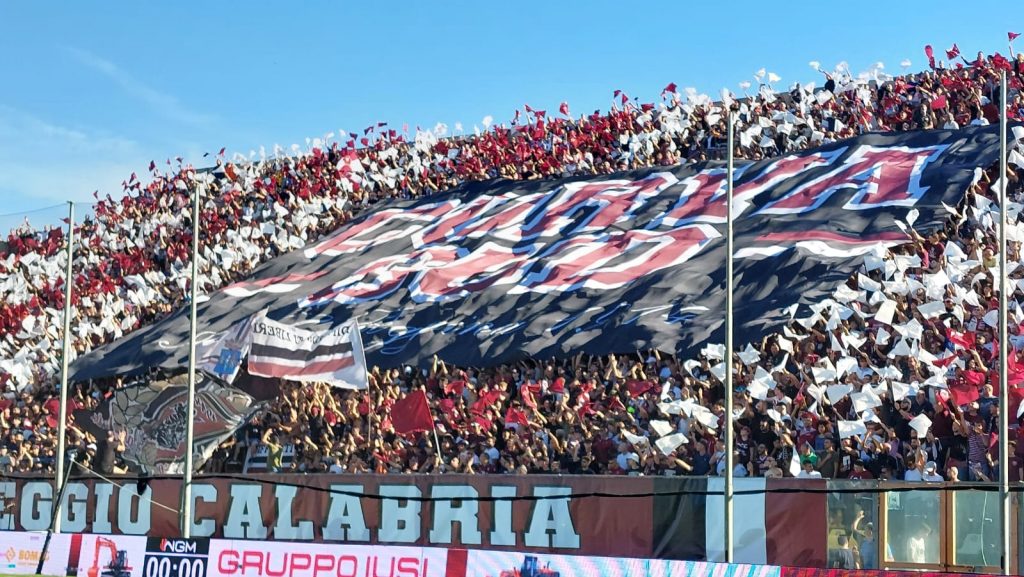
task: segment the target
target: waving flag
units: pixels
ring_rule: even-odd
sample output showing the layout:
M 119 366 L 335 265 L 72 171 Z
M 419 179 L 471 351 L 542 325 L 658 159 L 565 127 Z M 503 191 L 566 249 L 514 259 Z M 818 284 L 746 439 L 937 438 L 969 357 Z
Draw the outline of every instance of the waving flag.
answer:
M 248 317 L 234 325 L 226 332 L 214 340 L 197 343 L 196 354 L 199 359 L 197 366 L 201 369 L 220 378 L 228 383 L 233 382 L 239 372 L 243 358 L 247 355 L 251 345 L 253 317 Z
M 264 308 L 272 322 L 289 327 L 331 332 L 358 317 L 368 362 L 380 366 L 427 365 L 434 355 L 459 366 L 489 366 L 530 356 L 544 358 L 580 352 L 597 355 L 652 347 L 685 355 L 724 338 L 726 171 L 719 163 L 630 171 L 608 176 L 524 182 L 502 181 L 471 183 L 449 193 L 391 205 L 366 214 L 321 241 L 267 262 L 246 282 L 262 290 L 217 292 L 200 305 L 201 330 L 217 334 Z M 735 327 L 745 340 L 755 340 L 789 321 L 792 310 L 829 297 L 875 247 L 906 243 L 909 237 L 895 225 L 912 209 L 920 212 L 914 226 L 923 232 L 943 224 L 948 215 L 941 204 L 957 205 L 971 182 L 976 167 L 990 167 L 998 158 L 998 126 L 867 135 L 784 157 L 737 165 L 735 175 Z M 150 366 L 181 368 L 187 364 L 188 315 L 183 312 L 75 360 L 74 379 L 139 372 Z M 344 358 L 341 349 L 322 349 L 275 339 L 277 352 L 256 354 L 271 342 L 256 328 L 250 362 L 258 374 L 305 376 L 332 372 Z M 314 371 L 306 365 L 322 355 L 330 363 Z
M 98 439 L 105 439 L 109 431 L 125 434 L 125 448 L 122 456 L 134 471 L 150 474 L 176 474 L 184 472 L 184 462 L 187 421 L 186 414 L 188 386 L 184 375 L 167 380 L 117 389 L 94 410 L 75 410 L 75 422 Z M 195 400 L 194 443 L 194 466 L 197 471 L 221 443 L 235 433 L 252 415 L 263 407 L 250 396 L 234 388 L 221 385 L 198 373 Z
M 420 389 L 412 392 L 404 398 L 397 401 L 391 406 L 391 420 L 396 433 L 400 435 L 433 430 L 434 424 L 425 393 Z
M 250 375 L 298 381 L 316 381 L 327 382 L 343 388 L 367 389 L 367 375 L 358 326 L 354 321 L 335 328 L 321 331 L 309 331 L 263 318 L 255 320 L 252 331 L 252 343 L 248 363 Z

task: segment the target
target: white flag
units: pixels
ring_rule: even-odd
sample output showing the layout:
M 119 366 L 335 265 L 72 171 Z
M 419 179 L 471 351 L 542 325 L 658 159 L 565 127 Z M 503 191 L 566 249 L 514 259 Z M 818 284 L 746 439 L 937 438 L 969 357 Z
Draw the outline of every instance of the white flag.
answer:
M 236 377 L 241 366 L 242 360 L 249 352 L 252 342 L 252 329 L 256 316 L 250 316 L 233 325 L 229 329 L 214 340 L 197 343 L 196 347 L 197 367 L 202 370 L 221 379 L 230 384 Z
M 341 388 L 364 389 L 368 388 L 366 365 L 358 324 L 354 320 L 330 329 L 313 331 L 293 327 L 264 318 L 258 318 L 253 326 L 252 346 L 248 363 L 249 373 L 253 375 L 297 381 L 315 381 L 326 382 Z

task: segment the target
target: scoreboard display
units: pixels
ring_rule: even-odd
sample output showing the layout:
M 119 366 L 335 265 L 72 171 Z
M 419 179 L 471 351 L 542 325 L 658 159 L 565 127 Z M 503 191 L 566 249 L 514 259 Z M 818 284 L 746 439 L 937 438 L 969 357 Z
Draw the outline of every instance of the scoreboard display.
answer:
M 176 539 L 148 538 L 145 557 L 142 569 L 142 577 L 206 577 L 209 553 L 209 539 Z

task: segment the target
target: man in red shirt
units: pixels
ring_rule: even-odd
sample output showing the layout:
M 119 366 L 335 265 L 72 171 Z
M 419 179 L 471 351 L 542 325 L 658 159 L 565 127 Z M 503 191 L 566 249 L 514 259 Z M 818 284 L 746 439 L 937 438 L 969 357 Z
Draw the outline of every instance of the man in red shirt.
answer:
M 872 473 L 865 468 L 863 460 L 858 459 L 854 462 L 853 469 L 850 473 L 848 478 L 853 480 L 874 479 Z

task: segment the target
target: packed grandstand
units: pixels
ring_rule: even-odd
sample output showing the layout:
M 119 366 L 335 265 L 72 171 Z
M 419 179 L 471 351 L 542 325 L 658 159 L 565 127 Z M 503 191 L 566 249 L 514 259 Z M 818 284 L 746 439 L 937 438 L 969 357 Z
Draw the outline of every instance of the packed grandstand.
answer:
M 725 157 L 727 107 L 738 113 L 736 156 L 753 160 L 781 156 L 863 134 L 981 126 L 999 122 L 999 71 L 1009 72 L 1008 118 L 1024 119 L 1024 54 L 1012 60 L 979 54 L 976 59 L 893 78 L 880 72 L 855 76 L 845 67 L 823 74 L 822 85 L 796 85 L 787 91 L 761 70 L 761 85 L 716 99 L 670 84 L 656 103 L 641 103 L 618 91 L 611 111 L 576 117 L 527 108 L 477 136 L 446 137 L 443 128 L 409 133 L 381 123 L 299 154 L 233 162 L 219 155 L 202 209 L 200 289 L 206 294 L 246 278 L 263 262 L 316 242 L 348 221 L 390 200 L 425 197 L 469 182 L 496 179 L 531 181 L 701 162 Z M 1019 202 L 1021 162 L 1002 176 L 986 166 L 941 230 L 917 233 L 909 223 L 907 242 L 870 261 L 814 313 L 755 343 L 738 342 L 736 476 L 967 481 L 993 479 L 998 458 L 994 436 L 1000 409 L 1018 419 L 1017 406 L 1000 407 L 992 388 L 998 387 L 994 279 L 998 243 L 990 209 L 997 196 L 992 183 L 1008 181 L 1010 197 Z M 580 354 L 481 367 L 458 367 L 436 358 L 425 366 L 373 367 L 368 392 L 282 381 L 278 395 L 205 462 L 205 472 L 268 471 L 315 473 L 579 474 L 717 476 L 725 469 L 722 348 L 707 342 L 697 358 L 682 358 L 653 342 L 647 349 L 603 356 Z M 190 197 L 197 171 L 180 163 L 171 169 L 152 163 L 147 176 L 130 175 L 121 198 L 105 197 L 77 229 L 72 334 L 76 357 L 157 321 L 181 307 L 188 299 L 191 233 Z M 0 473 L 53 474 L 55 463 L 65 234 L 60 226 L 37 229 L 27 225 L 11 232 L 0 254 Z M 81 465 L 107 476 L 127 471 L 118 434 L 98 438 L 70 422 L 68 450 Z M 434 417 L 440 452 L 429 435 L 396 436 L 389 407 L 416 390 L 425 390 Z M 153 377 L 149 375 L 73 383 L 70 410 L 93 409 L 115 390 Z M 1011 299 L 1011 385 L 1024 384 L 1024 315 L 1019 287 Z M 1022 279 L 1019 238 L 1009 248 L 1013 287 Z M 770 371 L 777 385 L 766 395 L 752 392 L 760 370 Z M 897 346 L 896 327 L 919 332 L 914 348 Z M 863 421 L 865 430 L 840 431 L 839 422 Z M 885 298 L 859 298 L 870 284 Z M 655 445 L 655 439 L 676 435 L 674 446 Z M 944 367 L 938 382 L 927 363 Z

